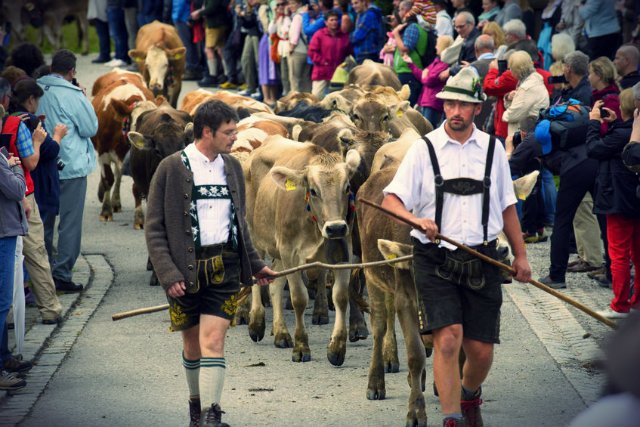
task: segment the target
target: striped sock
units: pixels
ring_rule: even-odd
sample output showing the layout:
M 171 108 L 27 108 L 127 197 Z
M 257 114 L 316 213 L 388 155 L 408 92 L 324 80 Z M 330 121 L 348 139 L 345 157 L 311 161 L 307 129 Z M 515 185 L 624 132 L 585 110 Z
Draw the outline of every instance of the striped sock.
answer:
M 191 399 L 198 398 L 200 394 L 199 389 L 199 381 L 200 363 L 200 359 L 193 360 L 189 360 L 185 357 L 183 351 L 182 356 L 182 363 L 185 369 L 186 378 L 188 386 Z
M 216 403 L 220 403 L 225 376 L 225 358 L 202 357 L 200 360 L 200 367 L 201 371 L 200 378 L 200 384 L 202 407 L 207 408 Z

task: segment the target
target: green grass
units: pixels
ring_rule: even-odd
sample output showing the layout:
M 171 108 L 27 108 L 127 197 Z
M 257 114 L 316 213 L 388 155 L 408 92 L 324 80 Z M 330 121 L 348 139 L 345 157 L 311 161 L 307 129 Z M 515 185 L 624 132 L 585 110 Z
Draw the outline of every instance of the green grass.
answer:
M 78 28 L 75 22 L 73 22 L 63 26 L 63 44 L 62 46 L 78 54 L 81 54 L 81 47 L 79 43 Z M 98 52 L 98 38 L 94 26 L 89 26 L 89 53 Z M 27 41 L 38 45 L 40 37 L 40 29 L 37 29 L 31 26 L 28 26 L 26 32 Z M 40 46 L 44 54 L 49 54 L 54 52 L 49 42 L 45 36 L 44 41 L 42 46 Z

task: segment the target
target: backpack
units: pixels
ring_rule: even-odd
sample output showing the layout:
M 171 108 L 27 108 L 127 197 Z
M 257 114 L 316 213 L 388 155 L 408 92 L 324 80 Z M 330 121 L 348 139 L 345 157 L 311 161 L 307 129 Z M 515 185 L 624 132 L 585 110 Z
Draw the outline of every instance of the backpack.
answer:
M 420 53 L 423 68 L 425 68 L 433 62 L 437 55 L 436 52 L 436 47 L 437 35 L 436 31 L 432 28 L 424 28 L 423 26 L 423 30 L 427 33 L 427 41 L 426 46 L 424 52 Z
M 589 118 L 589 110 L 577 100 L 571 98 L 565 102 L 555 104 L 541 111 L 538 123 L 535 129 L 535 136 L 538 143 L 542 145 L 542 155 L 548 154 L 553 150 L 565 150 L 584 144 L 586 140 Z

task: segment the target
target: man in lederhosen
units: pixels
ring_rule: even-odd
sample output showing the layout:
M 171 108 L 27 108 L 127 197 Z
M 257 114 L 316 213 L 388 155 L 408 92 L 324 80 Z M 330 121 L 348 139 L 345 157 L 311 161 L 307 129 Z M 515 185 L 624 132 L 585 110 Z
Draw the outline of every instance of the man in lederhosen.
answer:
M 447 243 L 434 240 L 437 232 L 497 259 L 496 238 L 503 229 L 513 250 L 515 278 L 520 281 L 528 281 L 531 275 L 515 206 L 516 200 L 504 147 L 494 137 L 477 129 L 473 123 L 474 117 L 480 113 L 484 96 L 478 76 L 474 70 L 466 68 L 450 79 L 437 97 L 444 100 L 445 123 L 414 143 L 405 156 L 393 180 L 384 190 L 383 206 L 406 218 L 418 223 L 422 227 L 411 232 L 414 244 L 414 276 L 420 299 L 419 321 L 422 334 L 434 334 L 434 379 L 439 395 L 445 426 L 483 426 L 480 410 L 481 385 L 487 376 L 493 359 L 493 347 L 499 340 L 502 274 L 499 269 Z M 461 382 L 458 360 L 461 347 L 466 355 Z
M 237 307 L 236 295 L 240 288 L 240 283 L 251 285 L 253 275 L 259 285 L 267 284 L 274 272 L 265 265 L 254 248 L 249 235 L 245 218 L 245 190 L 243 173 L 239 162 L 228 154 L 237 135 L 236 123 L 239 118 L 234 110 L 220 101 L 209 101 L 199 107 L 194 118 L 194 142 L 181 151 L 168 157 L 161 162 L 152 180 L 149 192 L 145 234 L 150 258 L 160 283 L 167 293 L 172 330 L 182 332 L 183 344 L 182 362 L 185 369 L 190 396 L 190 426 L 224 427 L 229 425 L 222 422 L 220 403 L 225 374 L 224 341 L 226 332 Z

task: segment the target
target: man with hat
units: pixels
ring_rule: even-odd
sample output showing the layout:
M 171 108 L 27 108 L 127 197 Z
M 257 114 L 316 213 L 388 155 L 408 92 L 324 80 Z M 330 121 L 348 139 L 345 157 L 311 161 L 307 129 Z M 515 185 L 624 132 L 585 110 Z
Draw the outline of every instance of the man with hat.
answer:
M 496 242 L 498 234 L 504 230 L 514 254 L 513 266 L 516 280 L 529 281 L 531 274 L 515 206 L 516 201 L 508 163 L 503 146 L 492 136 L 479 130 L 473 123 L 474 117 L 480 113 L 484 99 L 481 82 L 475 70 L 467 67 L 449 79 L 437 97 L 444 100 L 445 123 L 415 142 L 404 157 L 393 180 L 384 190 L 383 206 L 421 226 L 411 232 L 414 248 L 414 278 L 420 298 L 419 321 L 422 334 L 432 334 L 434 343 L 434 379 L 439 395 L 445 426 L 483 426 L 480 409 L 481 385 L 489 373 L 493 358 L 493 347 L 499 340 L 502 275 L 499 269 L 435 238 L 438 232 L 495 259 L 499 258 Z M 461 348 L 466 356 L 461 379 L 458 360 Z

